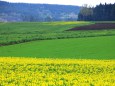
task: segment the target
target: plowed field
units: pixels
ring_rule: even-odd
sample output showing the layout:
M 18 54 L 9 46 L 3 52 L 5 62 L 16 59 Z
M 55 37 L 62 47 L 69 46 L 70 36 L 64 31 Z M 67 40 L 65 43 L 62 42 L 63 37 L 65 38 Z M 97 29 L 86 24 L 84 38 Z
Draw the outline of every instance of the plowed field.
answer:
M 74 30 L 97 30 L 110 29 L 115 29 L 115 23 L 97 23 L 95 24 L 88 25 L 77 27 L 75 27 L 69 30 L 69 31 Z

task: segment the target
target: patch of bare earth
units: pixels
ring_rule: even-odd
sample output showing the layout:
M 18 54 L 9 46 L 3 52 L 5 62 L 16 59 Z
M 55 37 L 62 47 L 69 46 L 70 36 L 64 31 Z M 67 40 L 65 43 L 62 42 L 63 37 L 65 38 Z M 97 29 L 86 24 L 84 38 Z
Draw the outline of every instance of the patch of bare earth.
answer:
M 95 24 L 87 25 L 83 26 L 75 27 L 71 29 L 67 30 L 70 31 L 71 31 L 74 30 L 72 31 L 77 30 L 98 30 L 111 29 L 115 29 L 115 23 L 97 23 Z

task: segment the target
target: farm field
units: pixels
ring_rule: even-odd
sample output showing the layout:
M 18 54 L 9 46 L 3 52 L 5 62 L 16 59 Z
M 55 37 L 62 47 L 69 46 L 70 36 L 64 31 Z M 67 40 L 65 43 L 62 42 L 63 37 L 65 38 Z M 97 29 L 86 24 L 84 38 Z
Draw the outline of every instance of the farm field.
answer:
M 115 29 L 115 23 L 106 23 L 102 22 L 104 23 L 97 23 L 89 25 L 81 26 L 78 27 L 78 26 L 71 29 L 69 30 L 106 30 L 107 28 L 107 30 L 111 29 Z
M 96 22 L 86 22 L 82 21 L 80 22 L 16 22 L 18 23 L 14 22 L 2 23 L 1 21 L 0 26 L 0 46 L 6 45 L 17 44 L 31 41 L 40 40 L 57 39 L 74 38 L 87 37 L 104 36 L 108 36 L 115 35 L 115 29 L 113 28 L 106 29 L 102 30 L 98 30 L 92 31 L 94 30 L 74 31 L 66 31 L 72 28 L 86 25 L 94 24 Z M 98 22 L 101 23 L 103 22 Z M 111 23 L 113 22 L 108 22 Z
M 52 39 L 56 39 L 62 37 L 66 37 L 66 34 L 68 35 L 69 33 L 65 33 L 62 31 L 64 31 L 77 25 L 80 26 L 80 25 L 84 25 L 91 24 L 90 22 L 30 22 L 32 23 L 28 22 L 21 22 L 17 23 L 16 22 L 12 23 L 0 23 L 0 43 L 1 47 L 3 45 L 12 44 L 21 43 L 34 40 L 39 40 Z
M 115 23 L 113 22 L 85 22 L 81 21 L 83 22 L 41 22 L 43 23 L 37 22 L 30 22 L 32 23 L 27 22 L 7 23 L 0 23 L 0 78 L 0 86 L 115 86 L 115 32 L 115 28 L 103 28 L 99 31 L 97 27 L 92 29 L 92 25 L 95 25 L 95 23 L 100 23 L 98 24 L 107 23 Z M 87 27 L 91 26 L 91 29 L 88 28 L 84 30 L 80 29 L 79 31 L 79 27 Z M 73 28 L 78 28 L 78 30 L 69 31 Z
M 115 86 L 115 60 L 85 60 L 67 59 L 47 59 L 27 58 L 20 58 L 16 57 L 14 58 L 8 57 L 10 58 L 5 57 L 1 57 L 0 60 L 0 85 L 3 86 L 42 86 Z
M 53 58 L 67 58 L 84 59 L 115 59 L 115 36 L 105 36 L 101 37 L 95 37 L 79 38 L 64 39 L 52 40 L 42 40 L 25 43 L 13 45 L 8 46 L 4 46 L 0 47 L 0 56 L 4 56 L 18 57 L 30 57 Z

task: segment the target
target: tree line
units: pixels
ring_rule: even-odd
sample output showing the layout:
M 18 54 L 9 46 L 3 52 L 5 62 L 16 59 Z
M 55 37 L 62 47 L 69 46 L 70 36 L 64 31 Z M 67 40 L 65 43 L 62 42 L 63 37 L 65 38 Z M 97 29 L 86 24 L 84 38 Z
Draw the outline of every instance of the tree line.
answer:
M 95 7 L 92 7 L 85 5 L 82 7 L 78 15 L 78 20 L 89 21 L 115 21 L 115 3 L 113 4 L 105 4 L 107 3 L 103 4 L 100 3 L 100 4 Z

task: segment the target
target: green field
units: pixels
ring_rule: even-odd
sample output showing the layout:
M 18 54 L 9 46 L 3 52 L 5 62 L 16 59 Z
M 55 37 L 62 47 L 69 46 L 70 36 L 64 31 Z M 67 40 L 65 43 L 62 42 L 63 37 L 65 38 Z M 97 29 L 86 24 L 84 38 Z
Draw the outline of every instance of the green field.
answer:
M 115 30 L 99 30 L 91 31 L 93 30 L 79 31 L 65 31 L 72 28 L 76 26 L 81 26 L 96 23 L 94 22 L 85 22 L 81 21 L 83 22 L 16 22 L 18 23 L 14 22 L 2 23 L 1 21 L 0 26 L 0 46 L 7 45 L 15 44 L 31 41 L 38 40 L 55 39 L 73 38 L 87 37 L 102 36 L 106 36 L 115 35 Z
M 98 86 L 115 86 L 115 32 L 115 28 L 111 29 L 111 28 L 103 30 L 87 30 L 67 31 L 67 30 L 77 26 L 80 26 L 87 25 L 95 23 L 96 22 L 41 22 L 43 23 L 37 22 L 30 22 L 32 23 L 26 22 L 17 22 L 13 23 L 0 23 L 0 78 L 0 86 L 39 86 L 37 85 L 44 86 Z
M 49 58 L 67 58 L 86 59 L 115 59 L 115 31 L 114 29 L 104 30 L 92 30 L 72 31 L 65 31 L 72 28 L 76 26 L 80 26 L 87 25 L 95 23 L 96 22 L 85 22 L 81 21 L 83 22 L 26 22 L 2 23 L 1 21 L 0 26 L 0 46 L 1 44 L 0 51 L 0 56 L 5 57 L 10 57 L 8 56 L 15 57 L 30 57 Z M 2 46 L 4 45 L 10 45 L 8 46 Z
M 50 40 L 35 41 L 26 43 L 19 44 L 7 46 L 4 46 L 0 47 L 0 56 L 4 56 L 19 57 L 30 57 L 53 58 L 68 58 L 85 59 L 115 59 L 115 36 L 106 36 L 102 37 L 96 37 L 80 38 L 66 39 Z

